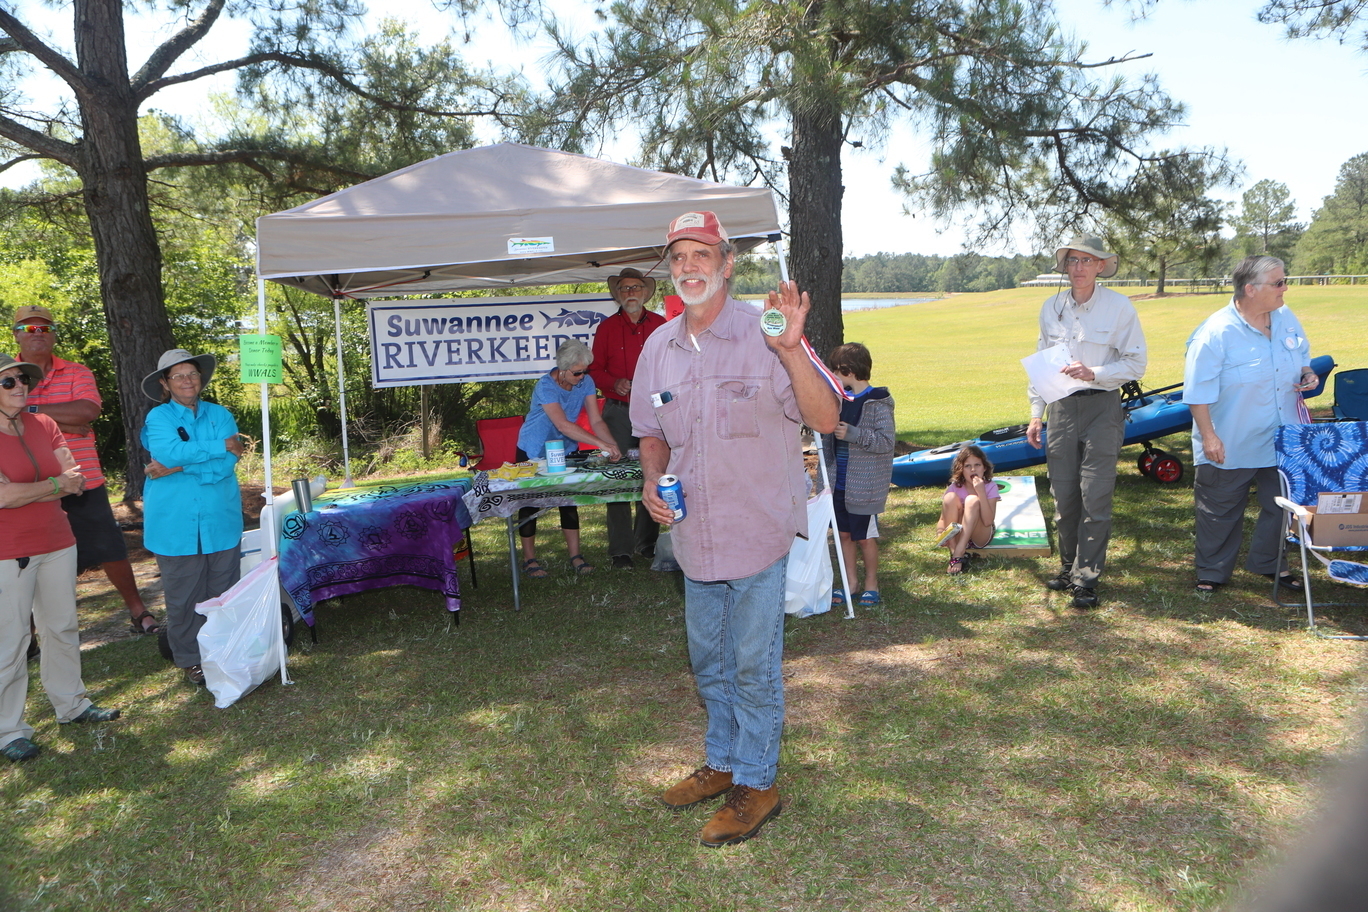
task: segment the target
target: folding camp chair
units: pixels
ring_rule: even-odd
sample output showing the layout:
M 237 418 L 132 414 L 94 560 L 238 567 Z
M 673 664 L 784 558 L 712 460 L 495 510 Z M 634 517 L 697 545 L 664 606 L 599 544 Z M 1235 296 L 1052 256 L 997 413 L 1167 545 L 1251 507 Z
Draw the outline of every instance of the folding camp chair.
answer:
M 1336 373 L 1334 382 L 1335 398 L 1333 414 L 1336 421 L 1368 421 L 1368 369 L 1355 369 Z
M 1325 564 L 1332 579 L 1349 585 L 1368 586 L 1368 565 L 1350 561 L 1329 559 L 1325 555 L 1334 551 L 1368 551 L 1368 546 L 1320 545 L 1313 540 L 1310 507 L 1315 506 L 1322 492 L 1368 492 L 1368 424 L 1361 422 L 1334 423 L 1285 425 L 1277 431 L 1276 448 L 1282 495 L 1276 499 L 1289 518 L 1288 540 L 1298 545 L 1301 557 L 1301 573 L 1309 630 L 1319 633 L 1313 608 L 1336 606 L 1336 602 L 1317 602 L 1313 601 L 1309 554 Z M 1275 574 L 1274 601 L 1287 608 L 1278 595 L 1277 578 L 1282 572 L 1281 560 Z M 1335 639 L 1368 639 L 1362 636 L 1334 635 Z
M 524 420 L 523 415 L 490 419 L 480 419 L 476 421 L 476 430 L 482 446 L 482 457 L 478 463 L 472 467 L 472 471 L 486 471 L 499 468 L 506 462 L 514 462 L 519 432 Z

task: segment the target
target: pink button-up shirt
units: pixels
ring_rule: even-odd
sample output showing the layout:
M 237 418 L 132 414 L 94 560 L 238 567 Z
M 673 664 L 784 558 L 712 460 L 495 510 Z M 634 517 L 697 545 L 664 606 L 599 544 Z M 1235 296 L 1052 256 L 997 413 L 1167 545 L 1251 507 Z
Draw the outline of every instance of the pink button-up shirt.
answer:
M 799 437 L 801 418 L 787 371 L 763 339 L 757 308 L 729 297 L 712 325 L 692 339 L 681 316 L 655 331 L 646 343 L 637 366 L 631 400 L 633 435 L 663 439 L 671 450 L 666 472 L 680 477 L 687 503 L 687 517 L 671 529 L 675 557 L 689 578 L 701 581 L 740 579 L 762 571 L 788 552 L 796 535 L 805 535 L 807 487 Z

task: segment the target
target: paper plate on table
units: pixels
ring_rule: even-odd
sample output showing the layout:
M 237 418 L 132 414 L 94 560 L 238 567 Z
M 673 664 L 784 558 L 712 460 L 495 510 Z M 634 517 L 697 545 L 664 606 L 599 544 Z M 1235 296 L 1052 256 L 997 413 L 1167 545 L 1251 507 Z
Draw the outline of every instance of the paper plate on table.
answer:
M 538 469 L 535 474 L 540 477 L 561 478 L 571 477 L 578 474 L 576 470 L 570 469 L 558 472 L 553 472 L 546 469 Z

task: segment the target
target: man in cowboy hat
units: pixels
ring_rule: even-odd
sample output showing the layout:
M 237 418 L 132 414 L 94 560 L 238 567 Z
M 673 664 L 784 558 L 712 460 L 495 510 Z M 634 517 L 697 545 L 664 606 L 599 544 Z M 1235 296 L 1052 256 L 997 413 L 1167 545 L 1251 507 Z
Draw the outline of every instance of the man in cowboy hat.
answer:
M 660 314 L 647 310 L 646 305 L 655 295 L 657 281 L 632 268 L 624 268 L 620 274 L 607 279 L 610 294 L 620 306 L 618 312 L 602 321 L 597 327 L 592 345 L 594 359 L 589 372 L 604 399 L 603 418 L 622 453 L 639 446 L 639 439 L 632 435 L 629 407 L 636 366 L 647 338 L 666 321 Z M 643 504 L 637 503 L 634 525 L 630 504 L 621 501 L 606 507 L 609 548 L 613 568 L 632 569 L 634 552 L 649 558 L 653 556 L 660 529 Z
M 1055 251 L 1056 270 L 1068 277 L 1069 287 L 1045 300 L 1039 318 L 1038 351 L 1060 344 L 1068 347 L 1069 362 L 1060 372 L 1088 385 L 1048 405 L 1047 460 L 1061 561 L 1061 571 L 1045 584 L 1050 590 L 1071 593 L 1074 608 L 1086 609 L 1098 606 L 1097 584 L 1103 571 L 1110 532 L 1117 461 L 1124 437 L 1124 419 L 1119 390 L 1123 384 L 1142 378 L 1147 362 L 1146 342 L 1134 307 L 1126 296 L 1097 284 L 1098 279 L 1116 275 L 1117 254 L 1106 252 L 1099 237 L 1079 235 Z M 1027 432 L 1028 442 L 1039 450 L 1046 403 L 1033 387 L 1027 387 L 1032 413 Z
M 44 372 L 43 380 L 30 391 L 27 411 L 47 415 L 57 423 L 87 482 L 84 492 L 64 496 L 60 503 L 68 515 L 77 544 L 77 573 L 99 565 L 118 592 L 130 614 L 134 634 L 153 635 L 160 630 L 159 620 L 147 610 L 139 591 L 122 532 L 113 514 L 91 424 L 101 412 L 102 402 L 93 373 L 85 366 L 53 355 L 58 326 L 50 309 L 37 305 L 23 305 L 15 311 L 13 325 L 19 360 L 38 365 Z

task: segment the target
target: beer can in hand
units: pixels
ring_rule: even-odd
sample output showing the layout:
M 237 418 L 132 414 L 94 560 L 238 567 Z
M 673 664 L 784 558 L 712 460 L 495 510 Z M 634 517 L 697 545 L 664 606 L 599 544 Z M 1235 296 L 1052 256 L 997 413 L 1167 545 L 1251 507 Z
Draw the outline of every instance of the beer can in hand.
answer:
M 673 512 L 673 520 L 676 524 L 686 517 L 687 511 L 681 482 L 676 475 L 661 475 L 657 483 L 658 495 Z

